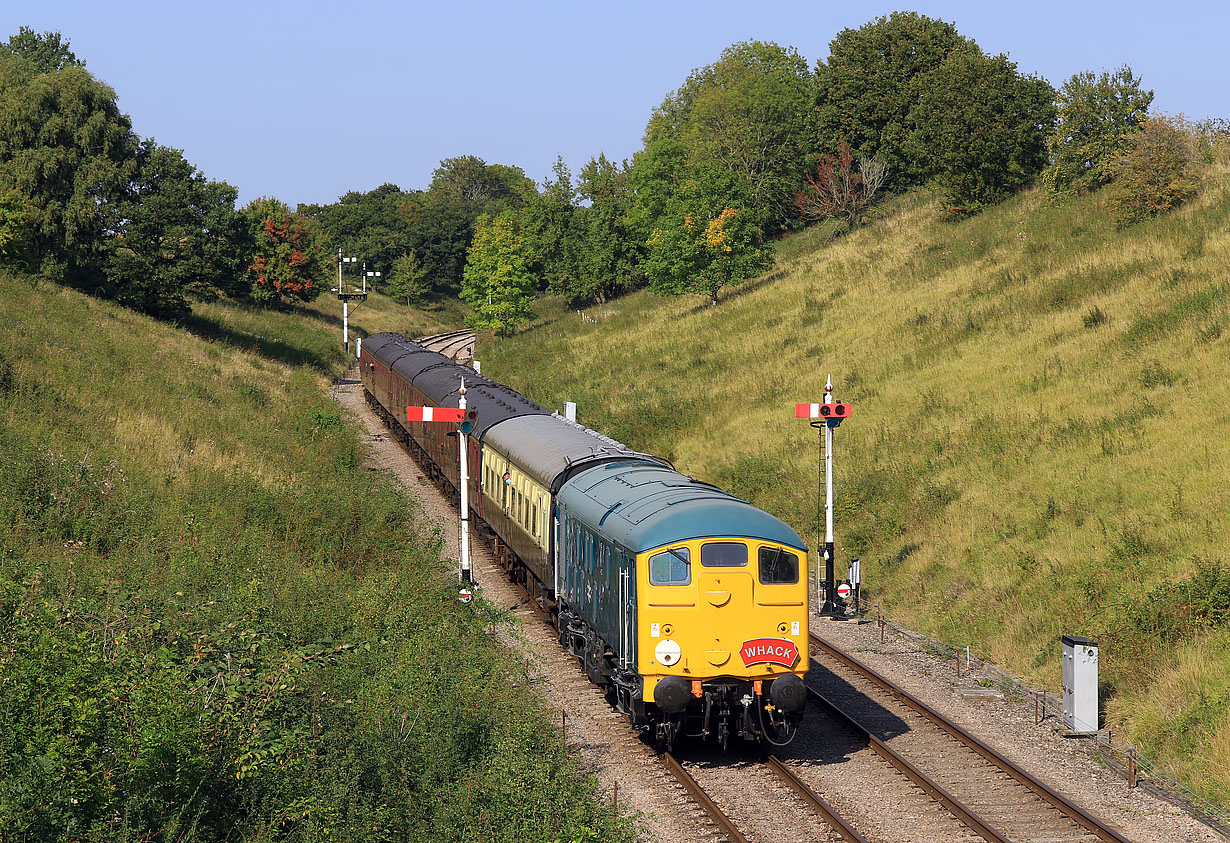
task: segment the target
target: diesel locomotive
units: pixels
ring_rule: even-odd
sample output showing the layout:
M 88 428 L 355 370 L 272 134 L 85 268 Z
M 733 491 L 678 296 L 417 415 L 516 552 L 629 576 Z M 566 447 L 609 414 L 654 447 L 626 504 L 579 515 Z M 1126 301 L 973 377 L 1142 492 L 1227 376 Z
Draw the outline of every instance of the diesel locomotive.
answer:
M 384 333 L 363 340 L 359 363 L 367 401 L 433 477 L 456 492 L 462 483 L 455 432 L 442 425 L 407 421 L 408 406 L 457 407 L 463 377 L 468 407 L 479 412 L 467 442 L 471 514 L 490 530 L 498 561 L 554 620 L 561 643 L 577 657 L 591 681 L 602 686 L 632 723 L 669 749 L 679 735 L 710 737 L 726 747 L 732 738 L 781 744 L 791 740 L 803 715 L 808 654 L 807 552 L 799 534 L 777 518 L 715 487 L 678 473 L 667 461 L 635 450 L 549 411 L 519 393 L 396 334 Z

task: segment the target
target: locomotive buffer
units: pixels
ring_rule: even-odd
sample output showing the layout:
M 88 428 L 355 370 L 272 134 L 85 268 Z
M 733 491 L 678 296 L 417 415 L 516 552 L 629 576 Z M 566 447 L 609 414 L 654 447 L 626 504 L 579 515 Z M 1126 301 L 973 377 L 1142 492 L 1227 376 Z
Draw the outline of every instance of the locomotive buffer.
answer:
M 831 374 L 826 381 L 824 403 L 796 403 L 796 418 L 815 419 L 809 424 L 821 431 L 821 445 L 824 456 L 825 512 L 825 539 L 823 552 L 825 565 L 824 601 L 819 614 L 837 618 L 844 615 L 844 601 L 838 602 L 838 592 L 835 586 L 833 516 L 833 434 L 837 426 L 854 411 L 850 403 L 834 402 L 832 394 Z

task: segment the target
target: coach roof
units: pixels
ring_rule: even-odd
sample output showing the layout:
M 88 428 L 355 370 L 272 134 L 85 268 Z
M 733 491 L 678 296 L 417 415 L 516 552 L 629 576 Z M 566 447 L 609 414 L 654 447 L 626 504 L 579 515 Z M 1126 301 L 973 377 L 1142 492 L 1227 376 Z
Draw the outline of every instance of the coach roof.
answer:
M 547 415 L 528 415 L 509 420 L 486 433 L 483 440 L 484 446 L 493 448 L 508 457 L 541 485 L 556 493 L 565 481 L 584 467 L 617 459 L 643 461 L 652 465 L 662 465 L 658 458 L 641 454 L 610 438 L 556 415 Z

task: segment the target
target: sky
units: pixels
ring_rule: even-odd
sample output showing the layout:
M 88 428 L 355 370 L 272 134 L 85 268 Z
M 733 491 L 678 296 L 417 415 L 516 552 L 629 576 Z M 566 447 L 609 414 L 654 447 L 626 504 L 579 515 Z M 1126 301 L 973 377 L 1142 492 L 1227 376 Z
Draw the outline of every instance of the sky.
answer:
M 757 39 L 795 48 L 813 68 L 837 33 L 902 9 L 950 22 L 989 54 L 1007 53 L 1023 73 L 1041 75 L 1057 87 L 1075 72 L 1113 70 L 1126 62 L 1156 94 L 1152 109 L 1195 119 L 1230 116 L 1230 3 L 1071 0 L 1004 3 L 987 0 L 900 3 L 767 0 L 760 2 L 586 2 L 449 2 L 226 0 L 198 4 L 173 0 L 4 0 L 0 5 L 0 38 L 23 27 L 60 32 L 89 70 L 114 89 L 137 134 L 178 150 L 208 177 L 237 187 L 241 204 L 258 197 L 276 197 L 292 205 L 333 202 L 349 190 L 367 191 L 389 182 L 405 189 L 426 188 L 440 160 L 465 155 L 520 168 L 540 183 L 560 156 L 574 173 L 599 153 L 620 162 L 638 151 L 649 114 L 697 68 L 712 64 L 730 44 Z

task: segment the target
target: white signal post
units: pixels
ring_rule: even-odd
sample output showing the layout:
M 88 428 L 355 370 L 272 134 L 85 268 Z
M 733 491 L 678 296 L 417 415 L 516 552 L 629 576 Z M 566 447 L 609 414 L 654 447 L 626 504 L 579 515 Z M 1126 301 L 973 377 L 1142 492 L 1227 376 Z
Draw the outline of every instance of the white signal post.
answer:
M 461 528 L 459 570 L 459 580 L 462 584 L 459 594 L 460 601 L 468 604 L 473 594 L 469 584 L 473 582 L 469 540 L 468 463 L 468 454 L 466 433 L 477 420 L 477 411 L 467 411 L 466 388 L 462 377 L 459 392 L 459 404 L 457 408 L 446 407 L 412 406 L 406 407 L 407 422 L 444 423 L 456 423 L 459 449 L 460 522 Z
M 796 418 L 820 419 L 811 422 L 812 426 L 822 428 L 822 442 L 824 453 L 825 497 L 825 537 L 823 553 L 825 565 L 824 601 L 819 614 L 837 617 L 842 613 L 835 598 L 839 595 L 835 586 L 834 563 L 833 500 L 833 430 L 854 411 L 852 405 L 845 403 L 835 403 L 832 396 L 832 383 L 830 374 L 826 381 L 824 401 L 820 404 L 796 403 Z
M 335 291 L 343 304 L 343 345 L 345 350 L 349 352 L 348 326 L 349 304 L 351 300 L 365 301 L 367 297 L 366 286 L 366 276 L 364 276 L 364 287 L 363 291 L 346 292 L 343 283 L 342 269 L 344 263 L 357 263 L 360 259 L 353 257 L 343 257 L 340 245 L 338 251 L 338 281 Z
M 460 455 L 460 477 L 459 481 L 461 501 L 461 546 L 459 579 L 464 585 L 472 582 L 472 571 L 469 542 L 468 468 L 467 439 L 464 427 L 467 404 L 465 396 L 466 390 L 463 376 L 459 392 L 459 407 L 464 424 L 458 428 L 458 436 Z M 468 602 L 463 595 L 462 602 Z

